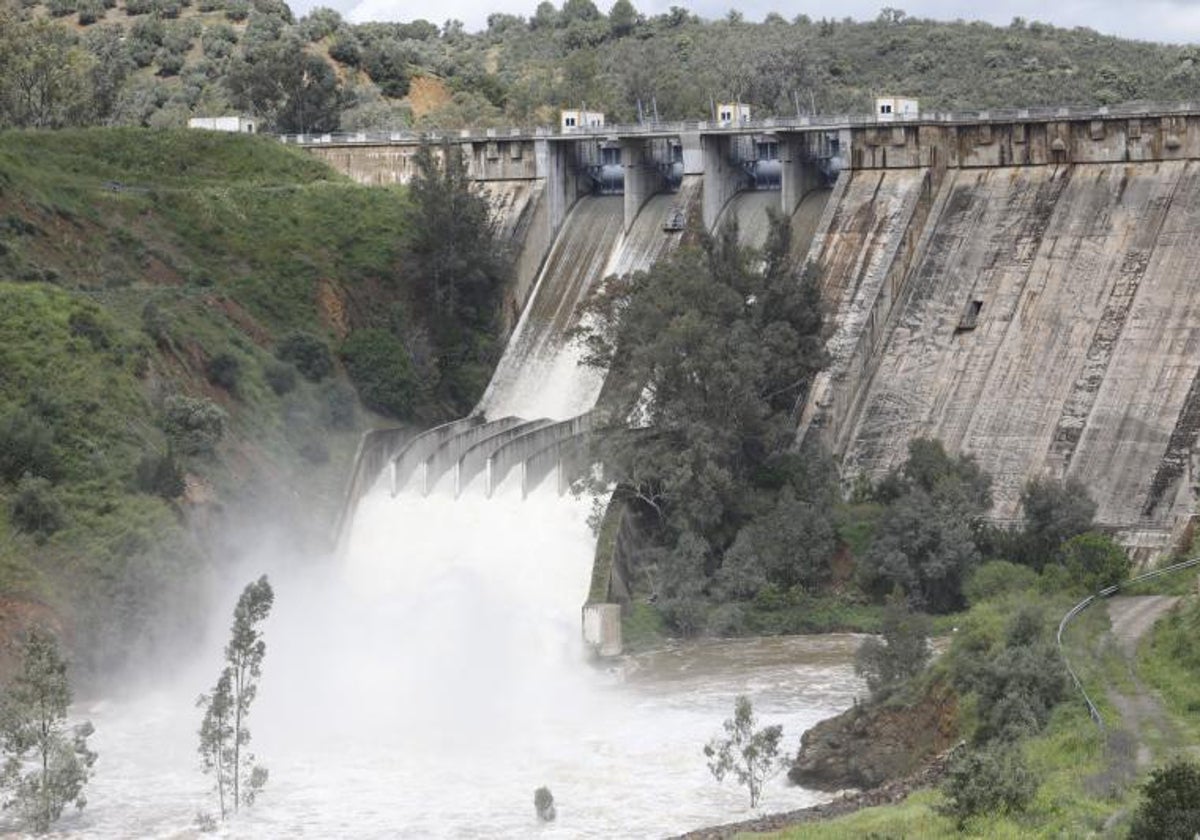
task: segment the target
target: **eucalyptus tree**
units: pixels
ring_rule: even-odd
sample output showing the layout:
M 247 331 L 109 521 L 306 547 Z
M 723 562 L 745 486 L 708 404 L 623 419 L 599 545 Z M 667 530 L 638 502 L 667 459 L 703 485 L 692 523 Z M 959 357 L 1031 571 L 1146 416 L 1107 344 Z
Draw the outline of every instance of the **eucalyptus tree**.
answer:
M 235 608 L 231 636 L 224 650 L 225 664 L 213 689 L 199 698 L 197 704 L 204 712 L 199 733 L 199 748 L 204 770 L 214 775 L 221 819 L 225 818 L 230 810 L 237 812 L 242 804 L 250 805 L 267 781 L 268 773 L 265 767 L 255 763 L 255 757 L 248 749 L 251 737 L 246 721 L 256 694 L 266 648 L 260 626 L 269 614 L 275 597 L 268 578 L 264 575 L 245 587 Z
M 35 628 L 21 646 L 19 669 L 0 701 L 0 737 L 4 758 L 0 779 L 4 792 L 3 808 L 14 810 L 22 827 L 35 833 L 47 832 L 69 802 L 81 810 L 86 804 L 84 789 L 98 754 L 88 749 L 86 741 L 94 730 L 89 722 L 70 728 L 66 722 L 72 694 L 67 674 L 67 663 L 54 636 Z
M 763 785 L 783 768 L 779 747 L 782 739 L 782 725 L 772 725 L 756 730 L 756 720 L 749 697 L 742 695 L 736 698 L 734 716 L 723 723 L 725 736 L 712 739 L 704 748 L 710 770 L 717 781 L 722 781 L 726 775 L 731 775 L 748 790 L 751 808 L 756 808 L 761 797 Z

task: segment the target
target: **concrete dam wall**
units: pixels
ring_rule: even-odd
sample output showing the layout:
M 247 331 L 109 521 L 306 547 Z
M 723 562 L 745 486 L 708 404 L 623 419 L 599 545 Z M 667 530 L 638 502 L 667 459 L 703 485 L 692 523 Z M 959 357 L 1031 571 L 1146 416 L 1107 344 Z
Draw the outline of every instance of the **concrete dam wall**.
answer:
M 1019 490 L 1034 475 L 1081 479 L 1099 505 L 1098 522 L 1124 531 L 1168 533 L 1194 510 L 1193 450 L 1200 425 L 1200 210 L 1200 150 L 1180 149 L 1179 137 L 1192 138 L 1194 126 L 1163 122 L 1173 133 L 1160 143 L 1149 130 L 1134 137 L 1096 127 L 1032 130 L 1022 138 L 1067 136 L 1074 143 L 1043 143 L 1045 158 L 1030 165 L 996 165 L 1013 159 L 1012 129 L 986 135 L 993 159 L 984 159 L 959 130 L 948 144 L 916 136 L 885 165 L 864 131 L 855 140 L 854 158 L 861 168 L 842 175 L 809 254 L 822 272 L 824 295 L 834 317 L 828 347 L 833 360 L 803 411 L 800 433 L 820 432 L 842 459 L 845 479 L 863 472 L 876 478 L 905 459 L 907 442 L 915 436 L 936 436 L 952 451 L 969 453 L 994 477 L 995 516 L 1001 520 L 1019 515 Z M 960 165 L 937 167 L 938 152 Z
M 1200 309 L 1192 258 L 1200 242 L 1200 113 L 1190 107 L 1128 113 L 1013 112 L 1000 118 L 926 119 L 894 124 L 772 125 L 693 132 L 638 129 L 636 136 L 469 138 L 458 142 L 473 175 L 492 199 L 504 234 L 518 249 L 518 268 L 505 315 L 517 327 L 479 411 L 488 417 L 567 420 L 592 407 L 604 372 L 578 369 L 579 352 L 567 338 L 603 277 L 649 267 L 677 242 L 679 218 L 738 219 L 743 243 L 761 245 L 766 235 L 766 209 L 777 208 L 792 218 L 795 247 L 817 267 L 830 317 L 829 364 L 800 412 L 798 435 L 821 434 L 841 461 L 846 481 L 861 473 L 877 477 L 902 461 L 913 436 L 937 436 L 953 451 L 972 454 L 994 477 L 995 518 L 1017 517 L 1020 489 L 1031 476 L 1078 477 L 1098 502 L 1100 523 L 1134 534 L 1169 534 L 1194 509 L 1193 451 L 1200 425 Z M 578 442 L 547 425 L 475 459 L 504 477 L 516 466 L 537 480 L 577 456 Z M 402 183 L 410 176 L 412 147 L 312 150 L 364 183 Z M 599 194 L 597 173 L 624 172 L 624 195 Z M 777 189 L 748 190 L 763 166 L 778 175 Z

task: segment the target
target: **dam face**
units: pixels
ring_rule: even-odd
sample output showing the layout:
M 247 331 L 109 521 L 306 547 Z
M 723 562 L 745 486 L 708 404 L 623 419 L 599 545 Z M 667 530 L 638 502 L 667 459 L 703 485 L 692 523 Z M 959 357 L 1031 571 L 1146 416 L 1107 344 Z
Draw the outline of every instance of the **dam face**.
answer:
M 851 156 L 856 168 L 843 175 L 809 257 L 820 271 L 834 323 L 829 348 L 834 361 L 806 406 L 800 432 L 821 434 L 842 459 L 845 478 L 862 472 L 876 478 L 905 460 L 907 441 L 919 435 L 939 438 L 951 451 L 971 454 L 994 477 L 995 518 L 1017 517 L 1021 487 L 1035 475 L 1079 479 L 1098 503 L 1098 522 L 1125 532 L 1126 541 L 1153 549 L 1189 519 L 1194 505 L 1193 451 L 1200 422 L 1200 271 L 1194 257 L 1200 242 L 1200 169 L 1195 116 L 1057 123 L 911 127 L 854 130 Z
M 1200 272 L 1192 257 L 1200 243 L 1200 108 L 1185 106 L 1124 112 L 1018 111 L 965 118 L 945 114 L 888 124 L 852 120 L 806 125 L 766 122 L 735 129 L 695 126 L 612 129 L 611 136 L 460 139 L 470 170 L 495 203 L 506 236 L 521 247 L 507 314 L 515 336 L 481 410 L 492 420 L 507 414 L 563 420 L 591 406 L 603 373 L 578 369 L 578 354 L 562 353 L 561 336 L 577 319 L 577 308 L 605 276 L 646 267 L 666 251 L 663 233 L 687 214 L 711 229 L 736 218 L 744 244 L 763 244 L 768 207 L 792 217 L 795 246 L 818 272 L 828 310 L 830 366 L 819 378 L 801 412 L 797 435 L 819 434 L 840 459 L 847 483 L 860 473 L 877 478 L 904 460 L 909 439 L 936 436 L 953 452 L 970 454 L 994 477 L 995 519 L 1017 518 L 1021 488 L 1032 477 L 1077 478 L 1099 504 L 1098 519 L 1134 545 L 1157 550 L 1189 521 L 1195 500 L 1193 451 L 1200 426 Z M 360 181 L 405 182 L 412 149 L 334 144 L 312 150 Z M 612 165 L 603 191 L 595 184 L 595 160 L 622 161 L 625 196 L 617 198 Z M 755 168 L 770 164 L 780 183 L 764 190 Z M 545 394 L 573 395 L 550 405 Z

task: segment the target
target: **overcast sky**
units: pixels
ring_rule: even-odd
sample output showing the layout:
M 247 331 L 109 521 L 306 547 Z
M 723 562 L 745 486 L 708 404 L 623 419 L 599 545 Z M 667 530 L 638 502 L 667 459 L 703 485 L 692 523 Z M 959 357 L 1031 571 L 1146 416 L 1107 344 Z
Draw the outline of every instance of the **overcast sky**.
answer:
M 984 3 L 973 0 L 848 0 L 834 5 L 804 0 L 632 0 L 641 13 L 657 14 L 674 5 L 685 6 L 704 18 L 721 18 L 732 8 L 738 8 L 748 20 L 757 21 L 773 10 L 789 19 L 804 12 L 815 19 L 828 16 L 873 19 L 883 5 L 901 8 L 911 15 L 939 19 L 977 19 L 1004 25 L 1016 16 L 1067 27 L 1086 26 L 1105 33 L 1147 40 L 1186 43 L 1200 43 L 1200 0 L 994 0 Z M 439 2 L 403 0 L 289 0 L 297 15 L 317 5 L 333 6 L 353 21 L 427 19 L 439 24 L 456 17 L 473 30 L 483 28 L 488 14 L 499 11 L 530 17 L 540 0 L 443 0 Z M 613 0 L 594 0 L 606 12 Z

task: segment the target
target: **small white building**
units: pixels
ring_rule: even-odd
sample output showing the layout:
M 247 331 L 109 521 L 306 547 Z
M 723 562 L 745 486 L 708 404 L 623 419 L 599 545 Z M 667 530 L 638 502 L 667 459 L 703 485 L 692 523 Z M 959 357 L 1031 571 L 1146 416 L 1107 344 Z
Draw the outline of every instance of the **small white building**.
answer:
M 561 112 L 560 125 L 563 133 L 571 133 L 581 129 L 600 128 L 605 126 L 605 113 L 585 110 L 564 110 Z
M 900 97 L 882 96 L 876 98 L 875 115 L 877 120 L 885 122 L 899 120 L 913 119 L 919 116 L 919 100 Z
M 254 134 L 257 130 L 257 120 L 253 118 L 240 116 L 222 116 L 220 117 L 193 117 L 188 120 L 188 127 L 192 129 L 212 130 L 236 133 L 247 133 Z
M 735 126 L 750 122 L 751 114 L 749 104 L 737 103 L 720 103 L 716 105 L 718 123 L 723 126 Z

